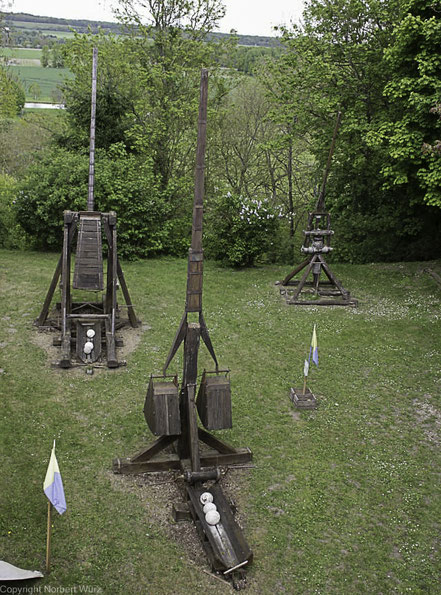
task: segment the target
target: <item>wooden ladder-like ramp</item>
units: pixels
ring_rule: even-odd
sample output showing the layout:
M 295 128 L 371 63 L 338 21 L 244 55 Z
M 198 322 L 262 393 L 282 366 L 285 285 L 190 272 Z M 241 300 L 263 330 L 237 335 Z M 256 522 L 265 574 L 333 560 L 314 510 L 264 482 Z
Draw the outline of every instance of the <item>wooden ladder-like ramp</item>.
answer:
M 102 244 L 101 219 L 100 213 L 96 215 L 86 214 L 80 214 L 78 236 L 73 283 L 73 288 L 76 289 L 92 291 L 100 291 L 104 290 L 103 271 Z

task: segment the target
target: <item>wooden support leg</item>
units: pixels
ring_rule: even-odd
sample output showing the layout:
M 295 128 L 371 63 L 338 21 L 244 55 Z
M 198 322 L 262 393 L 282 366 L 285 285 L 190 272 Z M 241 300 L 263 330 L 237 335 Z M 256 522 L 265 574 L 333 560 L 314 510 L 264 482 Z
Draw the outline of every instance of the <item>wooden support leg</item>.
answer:
M 105 319 L 106 337 L 107 364 L 108 368 L 117 368 L 119 365 L 116 354 L 116 345 L 115 334 L 111 330 L 111 323 L 109 319 Z
M 187 402 L 189 426 L 189 434 L 190 456 L 192 471 L 200 471 L 201 467 L 200 460 L 198 433 L 197 419 L 195 397 L 195 384 L 189 384 L 187 387 Z
M 300 281 L 294 293 L 290 299 L 288 303 L 294 303 L 297 298 L 301 292 L 307 279 L 307 278 L 311 271 L 314 263 L 317 257 L 313 256 L 314 257 L 310 260 L 305 272 Z
M 281 284 L 282 284 L 282 286 L 288 285 L 290 280 L 306 266 L 307 266 L 309 262 L 309 258 L 308 258 L 299 265 L 285 277 Z
M 140 462 L 147 461 L 151 459 L 160 452 L 177 440 L 177 436 L 162 436 L 155 441 L 146 448 L 140 451 L 129 459 L 133 462 Z
M 61 275 L 63 262 L 63 253 L 59 259 L 48 291 L 41 311 L 39 317 L 36 319 L 34 324 L 37 326 L 43 326 L 47 319 L 48 313 L 54 293 Z M 69 227 L 69 234 L 68 238 L 70 247 L 76 227 L 76 220 L 72 217 L 72 221 Z
M 105 323 L 106 333 L 107 359 L 107 366 L 110 368 L 115 368 L 119 366 L 116 354 L 116 336 L 115 338 L 117 301 L 116 294 L 117 272 L 117 256 L 116 233 L 116 217 L 111 213 L 103 219 L 103 224 L 108 244 L 107 282 L 106 288 L 105 313 L 109 316 Z
M 69 318 L 71 301 L 70 286 L 70 279 L 71 275 L 70 266 L 71 261 L 70 228 L 72 224 L 72 219 L 69 220 L 68 216 L 65 212 L 64 236 L 63 243 L 62 261 L 61 282 L 62 287 L 61 306 L 61 356 L 59 364 L 61 368 L 67 368 L 71 367 L 71 323 Z
M 39 317 L 35 320 L 34 324 L 37 326 L 43 326 L 47 319 L 49 308 L 56 288 L 60 277 L 62 268 L 63 257 L 61 254 L 56 268 L 48 291 L 41 311 Z
M 138 328 L 138 320 L 135 313 L 125 279 L 119 260 L 117 260 L 117 272 L 121 287 L 128 310 L 128 316 L 130 323 L 133 328 Z
M 231 454 L 236 452 L 236 449 L 227 444 L 216 437 L 202 428 L 198 428 L 199 439 L 206 444 L 220 453 L 227 454 Z
M 347 298 L 349 296 L 349 292 L 346 290 L 344 288 L 338 280 L 333 274 L 327 264 L 324 260 L 320 258 L 322 266 L 323 269 L 328 278 L 338 289 L 341 293 L 343 297 Z

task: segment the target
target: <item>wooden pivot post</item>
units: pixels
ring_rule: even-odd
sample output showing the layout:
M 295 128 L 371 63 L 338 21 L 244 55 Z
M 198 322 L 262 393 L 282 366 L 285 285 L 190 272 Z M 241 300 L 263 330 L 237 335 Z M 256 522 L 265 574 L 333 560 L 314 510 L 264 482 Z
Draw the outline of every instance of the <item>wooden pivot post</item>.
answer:
M 188 323 L 186 336 L 184 340 L 184 366 L 182 387 L 180 397 L 181 429 L 181 434 L 178 441 L 178 454 L 181 459 L 190 459 L 191 463 L 192 471 L 200 471 L 200 462 L 196 411 L 195 400 L 195 388 L 197 380 L 197 371 L 198 353 L 200 341 L 200 325 L 197 323 Z
M 71 282 L 70 271 L 71 255 L 70 236 L 69 229 L 72 223 L 73 212 L 65 212 L 64 234 L 62 260 L 61 289 L 61 350 L 60 367 L 65 368 L 71 367 L 71 322 L 68 316 L 70 312 L 71 302 Z

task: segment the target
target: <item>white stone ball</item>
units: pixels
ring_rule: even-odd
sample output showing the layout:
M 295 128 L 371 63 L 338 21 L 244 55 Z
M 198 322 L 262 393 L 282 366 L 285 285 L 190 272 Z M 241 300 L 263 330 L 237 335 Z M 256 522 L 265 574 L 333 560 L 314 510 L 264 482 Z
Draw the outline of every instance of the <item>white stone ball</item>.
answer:
M 95 335 L 96 334 L 94 329 L 90 328 L 91 329 L 88 329 L 86 334 L 88 338 L 92 339 Z
M 208 502 L 204 505 L 203 510 L 203 511 L 206 515 L 210 510 L 217 510 L 217 509 L 216 505 L 212 502 Z
M 94 347 L 93 343 L 89 341 L 84 344 L 84 348 L 83 349 L 85 354 L 87 355 L 91 353 Z
M 213 502 L 213 498 L 212 494 L 208 492 L 205 492 L 201 494 L 200 499 L 201 504 L 204 505 L 209 502 Z
M 205 516 L 205 519 L 208 525 L 215 525 L 219 523 L 220 519 L 220 515 L 217 510 L 209 510 Z

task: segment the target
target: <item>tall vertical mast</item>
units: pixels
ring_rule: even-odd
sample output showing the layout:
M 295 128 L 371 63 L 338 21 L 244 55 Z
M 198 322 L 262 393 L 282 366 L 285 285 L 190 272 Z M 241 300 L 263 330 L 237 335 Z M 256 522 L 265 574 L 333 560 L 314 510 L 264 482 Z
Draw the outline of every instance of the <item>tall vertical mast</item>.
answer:
M 323 211 L 325 208 L 325 196 L 327 179 L 329 174 L 331 163 L 332 157 L 334 152 L 336 140 L 341 121 L 342 112 L 338 112 L 331 145 L 325 170 L 322 185 L 316 207 L 316 211 Z
M 205 153 L 206 145 L 207 105 L 208 83 L 208 70 L 202 69 L 201 74 L 199 111 L 195 175 L 195 189 L 193 211 L 192 238 L 189 253 L 186 300 L 186 312 L 202 312 L 203 257 L 202 242 L 203 212 L 204 184 Z
M 201 74 L 200 100 L 199 109 L 198 128 L 195 175 L 195 191 L 193 211 L 193 220 L 191 250 L 198 252 L 202 251 L 202 230 L 203 208 L 204 186 L 204 175 L 205 161 L 206 139 L 207 112 L 208 74 L 207 69 L 202 69 Z
M 163 369 L 164 375 L 179 346 L 185 338 L 187 330 L 187 314 L 191 312 L 199 314 L 200 335 L 215 363 L 217 368 L 217 361 L 202 311 L 203 261 L 202 238 L 203 216 L 204 176 L 206 140 L 207 112 L 208 86 L 208 72 L 205 68 L 201 72 L 200 96 L 195 176 L 195 190 L 193 212 L 192 237 L 188 258 L 187 282 L 185 311 Z
M 89 168 L 89 177 L 88 192 L 87 211 L 94 211 L 94 176 L 95 154 L 95 131 L 96 109 L 97 72 L 98 50 L 95 46 L 93 50 L 92 77 L 91 109 L 90 136 L 90 145 Z

